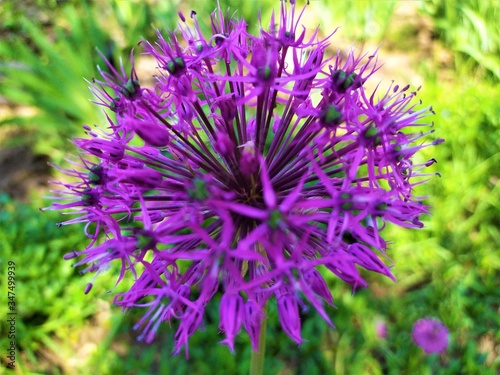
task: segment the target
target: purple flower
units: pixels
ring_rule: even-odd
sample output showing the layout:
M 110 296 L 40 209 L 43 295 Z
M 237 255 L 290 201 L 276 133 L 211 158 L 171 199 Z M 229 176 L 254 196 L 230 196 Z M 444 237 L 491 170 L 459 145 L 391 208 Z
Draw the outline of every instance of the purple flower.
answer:
M 387 324 L 383 321 L 380 320 L 376 322 L 375 326 L 377 337 L 381 339 L 386 339 L 388 334 L 387 325 Z
M 415 344 L 422 348 L 426 354 L 441 353 L 445 351 L 448 345 L 449 339 L 448 331 L 445 325 L 439 320 L 430 318 L 424 318 L 417 321 L 414 325 L 412 333 L 412 337 Z
M 386 257 L 387 244 L 381 233 L 388 223 L 410 228 L 422 228 L 421 216 L 429 211 L 412 189 L 432 175 L 423 171 L 435 161 L 413 163 L 413 155 L 422 148 L 442 142 L 425 143 L 424 119 L 433 110 L 415 105 L 415 93 L 393 84 L 385 91 L 366 92 L 365 84 L 379 68 L 374 56 L 357 56 L 354 51 L 327 58 L 328 39 L 318 39 L 317 29 L 309 39 L 299 23 L 305 8 L 298 12 L 293 1 L 281 4 L 280 18 L 272 17 L 269 28 L 255 36 L 248 34 L 245 23 L 217 10 L 211 16 L 212 35 L 203 35 L 194 11 L 188 19 L 181 14 L 179 28 L 165 39 L 159 31 L 156 43 L 143 42 L 144 53 L 156 59 L 158 70 L 153 87 L 144 87 L 134 67 L 129 74 L 107 63 L 107 70 L 101 70 L 102 80 L 92 80 L 97 104 L 107 108 L 109 122 L 104 129 L 86 127 L 88 138 L 74 140 L 80 154 L 70 168 L 59 168 L 73 179 L 58 183 L 62 188 L 51 207 L 76 216 L 62 224 L 85 223 L 85 233 L 91 241 L 85 250 L 70 252 L 65 259 L 81 257 L 76 265 L 88 265 L 82 272 L 104 273 L 113 262 L 121 266 L 117 285 L 127 276 L 135 281 L 130 289 L 116 294 L 114 302 L 125 309 L 145 309 L 145 315 L 137 324 L 139 339 L 150 343 L 163 322 L 180 321 L 175 337 L 175 354 L 188 345 L 188 338 L 202 326 L 205 308 L 217 292 L 221 293 L 219 329 L 225 333 L 224 343 L 233 351 L 235 338 L 242 328 L 249 334 L 253 349 L 257 350 L 266 302 L 276 303 L 282 328 L 297 343 L 302 342 L 299 310 L 307 300 L 328 323 L 332 325 L 324 304 L 333 306 L 333 298 L 319 268 L 332 273 L 355 288 L 368 286 L 360 274 L 359 267 L 396 279 L 380 257 Z

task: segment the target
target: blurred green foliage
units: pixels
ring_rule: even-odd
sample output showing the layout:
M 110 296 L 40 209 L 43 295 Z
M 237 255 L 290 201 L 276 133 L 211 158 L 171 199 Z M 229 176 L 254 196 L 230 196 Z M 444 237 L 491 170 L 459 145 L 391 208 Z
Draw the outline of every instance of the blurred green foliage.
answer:
M 3 124 L 25 125 L 35 135 L 38 151 L 47 152 L 67 149 L 66 139 L 79 131 L 73 125 L 87 123 L 94 124 L 102 120 L 99 113 L 89 100 L 91 98 L 83 78 L 89 78 L 95 75 L 98 58 L 95 48 L 104 49 L 111 40 L 104 30 L 96 25 L 90 7 L 84 6 L 79 12 L 75 7 L 67 6 L 58 10 L 60 19 L 65 21 L 67 25 L 53 25 L 53 20 L 46 21 L 51 25 L 43 28 L 41 22 L 22 14 L 16 17 L 16 22 L 4 24 L 2 32 L 7 35 L 0 42 L 0 51 L 2 62 L 0 73 L 1 85 L 0 95 L 17 104 L 36 107 L 38 111 L 34 116 L 24 117 L 15 116 L 3 120 Z
M 68 267 L 68 263 L 62 259 L 62 255 L 72 249 L 85 245 L 79 228 L 69 227 L 57 228 L 53 222 L 61 219 L 54 213 L 42 216 L 37 208 L 13 201 L 5 194 L 0 194 L 0 263 L 2 270 L 6 270 L 8 260 L 16 263 L 15 280 L 17 339 L 21 356 L 32 366 L 37 368 L 39 356 L 38 352 L 43 348 L 50 348 L 57 351 L 61 341 L 68 345 L 75 337 L 77 331 L 83 327 L 84 321 L 96 311 L 95 305 L 88 304 L 81 292 L 87 282 L 80 277 L 74 268 Z M 2 347 L 6 347 L 8 341 L 3 324 L 0 341 Z M 3 302 L 0 306 L 0 315 L 6 318 L 8 305 Z
M 396 284 L 371 274 L 365 275 L 372 287 L 352 296 L 349 287 L 332 278 L 327 279 L 339 310 L 329 310 L 337 329 L 331 330 L 312 309 L 302 314 L 304 343 L 298 348 L 279 328 L 275 304 L 269 305 L 266 374 L 496 374 L 500 369 L 500 307 L 499 302 L 500 248 L 500 88 L 497 83 L 500 38 L 498 2 L 476 0 L 462 1 L 427 0 L 419 3 L 422 14 L 431 17 L 436 37 L 454 54 L 453 70 L 443 73 L 435 66 L 422 65 L 425 83 L 419 94 L 425 103 L 434 105 L 436 137 L 446 139 L 445 144 L 424 150 L 422 160 L 435 157 L 439 163 L 432 168 L 442 174 L 418 189 L 433 208 L 425 229 L 418 231 L 389 228 L 386 236 L 392 240 L 390 256 L 395 264 Z M 189 358 L 171 356 L 175 326 L 164 328 L 151 346 L 136 343 L 132 327 L 142 312 L 133 311 L 125 315 L 115 308 L 101 320 L 96 319 L 102 306 L 109 306 L 111 299 L 106 290 L 115 284 L 113 272 L 99 276 L 91 293 L 84 296 L 83 291 L 90 276 L 81 276 L 61 256 L 86 245 L 81 225 L 55 227 L 60 215 L 49 212 L 39 214 L 37 207 L 45 204 L 39 200 L 24 205 L 0 194 L 0 263 L 3 270 L 8 259 L 16 261 L 16 294 L 19 314 L 18 337 L 19 348 L 18 373 L 69 374 L 186 374 L 244 374 L 248 372 L 250 354 L 248 337 L 242 333 L 236 340 L 236 355 L 231 355 L 226 347 L 214 344 L 218 336 L 218 301 L 213 301 L 206 312 L 205 331 L 196 333 L 190 341 Z M 103 124 L 101 111 L 89 102 L 91 95 L 84 80 L 94 77 L 97 64 L 103 65 L 95 47 L 117 63 L 122 56 L 126 62 L 130 51 L 142 37 L 155 38 L 152 26 L 173 28 L 177 21 L 177 7 L 186 13 L 195 7 L 201 20 L 214 8 L 214 2 L 122 1 L 48 1 L 4 2 L 0 25 L 0 95 L 17 105 L 26 105 L 38 109 L 34 117 L 4 117 L 3 123 L 27 127 L 35 137 L 35 148 L 56 158 L 68 150 L 67 138 L 76 134 L 83 124 Z M 396 1 L 327 1 L 310 2 L 319 10 L 322 25 L 349 25 L 341 31 L 354 41 L 379 42 L 389 36 L 391 15 Z M 450 346 L 444 355 L 427 356 L 411 342 L 412 323 L 425 316 L 434 316 L 444 321 L 451 333 Z M 259 24 L 257 16 L 260 8 L 264 20 L 278 5 L 269 0 L 254 3 L 230 0 L 220 2 L 242 17 L 255 21 L 249 25 L 255 30 Z M 376 336 L 375 325 L 379 320 L 388 323 L 388 337 L 382 340 Z M 94 340 L 87 339 L 88 351 L 81 355 L 79 344 L 97 327 L 102 331 Z M 0 347 L 7 347 L 6 336 L 2 330 Z M 7 304 L 0 304 L 0 316 L 5 316 Z M 477 75 L 477 67 L 490 73 Z
M 423 12 L 430 15 L 434 21 L 437 36 L 445 42 L 446 46 L 454 51 L 459 64 L 466 64 L 469 69 L 471 63 L 484 69 L 497 79 L 500 79 L 500 21 L 500 3 L 496 0 L 458 0 L 454 1 L 440 0 L 424 0 L 421 5 Z
M 341 26 L 342 35 L 354 43 L 362 43 L 369 41 L 380 43 L 384 38 L 387 33 L 392 17 L 393 12 L 397 1 L 393 0 L 380 1 L 376 0 L 347 0 L 343 1 L 335 0 L 327 0 L 323 1 L 319 1 L 313 5 L 320 9 L 319 15 L 323 25 L 332 25 Z
M 49 4 L 48 15 L 43 1 L 19 3 L 7 0 L 0 24 L 0 33 L 4 36 L 0 41 L 0 95 L 15 104 L 37 108 L 36 114 L 28 116 L 8 116 L 1 121 L 0 125 L 12 124 L 25 126 L 34 137 L 34 146 L 37 152 L 50 154 L 59 160 L 71 146 L 67 139 L 74 135 L 83 134 L 82 125 L 104 124 L 106 120 L 101 109 L 90 102 L 93 98 L 86 81 L 98 76 L 97 65 L 107 70 L 98 50 L 117 67 L 122 56 L 126 67 L 130 69 L 128 58 L 130 52 L 141 39 L 154 37 L 153 23 L 157 23 L 172 28 L 176 22 L 166 15 L 172 13 L 177 2 L 164 2 L 153 9 L 150 3 L 113 0 L 109 2 L 63 1 L 61 5 Z

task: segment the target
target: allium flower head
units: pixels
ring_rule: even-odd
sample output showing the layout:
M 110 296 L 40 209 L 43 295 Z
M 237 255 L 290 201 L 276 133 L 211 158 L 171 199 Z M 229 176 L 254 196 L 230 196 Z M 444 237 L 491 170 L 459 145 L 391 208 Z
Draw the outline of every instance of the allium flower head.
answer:
M 449 336 L 447 328 L 443 323 L 436 319 L 429 318 L 425 318 L 417 321 L 414 325 L 412 333 L 412 337 L 415 344 L 422 348 L 426 354 L 441 353 L 445 351 L 448 345 Z
M 129 290 L 116 295 L 114 302 L 125 309 L 140 308 L 146 312 L 136 326 L 140 339 L 150 343 L 163 322 L 180 321 L 175 337 L 175 353 L 188 344 L 188 338 L 202 325 L 205 307 L 220 291 L 220 329 L 225 335 L 223 342 L 233 350 L 235 338 L 242 328 L 247 332 L 256 351 L 265 302 L 275 300 L 282 328 L 296 343 L 302 342 L 299 312 L 306 299 L 330 325 L 325 303 L 333 306 L 333 299 L 319 267 L 357 288 L 368 286 L 357 266 L 395 279 L 379 256 L 385 257 L 387 244 L 380 234 L 388 222 L 408 228 L 422 228 L 420 217 L 428 209 L 412 191 L 429 176 L 423 170 L 434 162 L 413 163 L 413 155 L 426 146 L 423 118 L 429 114 L 430 108 L 417 109 L 414 99 L 416 93 L 393 84 L 385 91 L 366 92 L 365 84 L 379 68 L 375 56 L 357 56 L 354 51 L 327 58 L 330 37 L 319 40 L 317 29 L 308 36 L 300 21 L 305 8 L 298 10 L 294 2 L 281 2 L 280 15 L 271 17 L 270 25 L 255 36 L 248 33 L 245 22 L 217 9 L 211 16 L 211 35 L 203 35 L 194 10 L 188 18 L 181 14 L 179 28 L 165 37 L 159 31 L 156 43 L 142 42 L 143 53 L 156 59 L 158 72 L 153 87 L 144 87 L 133 66 L 129 74 L 122 66 L 119 70 L 108 63 L 101 80 L 93 80 L 92 87 L 98 104 L 107 108 L 109 125 L 102 129 L 86 127 L 89 137 L 74 139 L 80 155 L 71 169 L 60 169 L 74 178 L 75 182 L 61 182 L 60 201 L 51 207 L 78 215 L 62 224 L 86 223 L 85 232 L 91 241 L 85 250 L 71 252 L 65 259 L 80 258 L 75 266 L 88 265 L 82 272 L 103 273 L 113 261 L 121 266 L 117 285 L 129 274 L 135 281 Z

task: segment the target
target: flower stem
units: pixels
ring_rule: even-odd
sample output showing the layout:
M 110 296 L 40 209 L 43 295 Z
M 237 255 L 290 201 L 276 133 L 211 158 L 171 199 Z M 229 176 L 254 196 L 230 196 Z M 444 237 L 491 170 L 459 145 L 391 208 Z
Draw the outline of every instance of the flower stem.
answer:
M 267 322 L 267 302 L 263 308 L 263 313 L 266 318 L 263 319 L 259 336 L 259 351 L 251 351 L 250 375 L 263 375 L 263 371 L 265 358 L 266 340 Z

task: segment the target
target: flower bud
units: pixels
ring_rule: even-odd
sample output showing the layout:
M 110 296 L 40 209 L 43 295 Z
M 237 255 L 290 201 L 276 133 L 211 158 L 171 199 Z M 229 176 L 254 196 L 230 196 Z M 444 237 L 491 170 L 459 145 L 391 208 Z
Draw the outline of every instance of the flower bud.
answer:
M 118 181 L 124 183 L 129 183 L 141 188 L 151 189 L 157 187 L 161 186 L 163 179 L 163 175 L 159 172 L 155 170 L 150 168 L 136 169 L 131 168 L 129 169 L 117 169 L 109 172 L 110 177 L 112 176 Z
M 185 71 L 186 65 L 184 59 L 181 57 L 175 57 L 175 58 L 169 61 L 166 65 L 165 69 L 171 74 L 176 77 L 180 77 Z
M 81 199 L 81 201 L 84 206 L 93 206 L 97 203 L 99 198 L 99 194 L 95 189 L 87 188 L 82 192 Z
M 120 92 L 124 97 L 131 100 L 135 100 L 138 99 L 141 95 L 139 81 L 135 79 L 130 79 L 121 87 Z
M 342 113 L 339 110 L 337 106 L 332 104 L 324 107 L 324 108 L 321 112 L 319 117 L 321 125 L 330 128 L 340 125 L 344 120 Z
M 178 354 L 180 350 L 185 345 L 187 350 L 188 339 L 198 328 L 202 322 L 204 313 L 203 309 L 194 311 L 192 308 L 188 308 L 174 336 L 175 343 L 174 344 L 175 348 L 174 350 L 174 354 Z
M 263 314 L 262 309 L 255 301 L 249 300 L 245 303 L 244 316 L 244 322 L 243 320 L 245 330 L 248 332 L 252 346 L 252 349 L 255 351 L 259 350 L 259 338 L 262 324 L 262 320 L 265 319 L 265 315 Z
M 78 142 L 80 147 L 86 150 L 92 154 L 105 160 L 118 161 L 122 159 L 124 155 L 124 148 L 120 143 L 106 140 L 102 139 L 93 139 L 80 142 L 76 141 Z
M 95 165 L 90 168 L 88 175 L 89 182 L 92 184 L 97 185 L 98 185 L 102 184 L 104 176 L 104 171 L 102 166 L 100 165 Z
M 224 99 L 219 102 L 218 105 L 222 117 L 227 123 L 231 123 L 231 121 L 233 121 L 237 114 L 237 108 L 235 103 L 233 99 L 231 98 L 227 98 L 229 99 Z
M 333 305 L 333 299 L 330 291 L 325 281 L 319 272 L 315 268 L 311 268 L 304 272 L 304 279 L 311 289 L 315 293 L 325 300 L 328 304 Z
M 220 132 L 219 132 L 216 137 L 216 141 L 214 145 L 214 149 L 222 156 L 225 156 L 233 152 L 234 148 L 234 144 L 227 134 Z
M 355 262 L 364 268 L 368 270 L 380 273 L 389 277 L 394 281 L 396 281 L 395 277 L 392 274 L 387 266 L 378 258 L 376 254 L 366 246 L 359 243 L 355 243 L 350 246 L 348 252 L 355 258 Z
M 167 130 L 159 125 L 149 121 L 134 121 L 134 129 L 135 133 L 149 145 L 155 147 L 165 147 L 169 144 L 170 136 Z
M 286 334 L 291 338 L 298 344 L 302 343 L 302 339 L 300 334 L 301 328 L 301 322 L 300 320 L 298 306 L 296 298 L 290 293 L 286 293 L 278 296 L 278 312 L 281 325 Z
M 231 351 L 234 352 L 234 340 L 240 329 L 243 323 L 244 305 L 244 301 L 242 295 L 231 293 L 224 293 L 221 299 L 220 306 L 220 321 L 219 328 L 226 334 L 226 339 L 221 342 L 228 345 Z
M 357 74 L 353 72 L 349 74 L 342 70 L 339 69 L 331 72 L 331 88 L 334 92 L 342 94 L 346 92 L 349 89 L 356 89 L 362 86 L 362 81 Z
M 347 283 L 351 284 L 354 288 L 361 287 L 365 287 L 369 284 L 362 278 L 358 271 L 354 262 L 354 259 L 347 254 L 337 254 L 331 257 L 330 261 L 325 264 L 325 266 L 341 279 Z
M 243 145 L 243 150 L 240 159 L 240 166 L 241 172 L 245 175 L 249 176 L 257 172 L 259 164 L 257 158 L 256 153 L 255 146 L 253 141 L 250 141 Z

